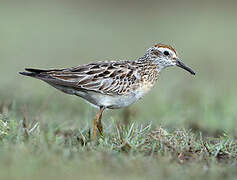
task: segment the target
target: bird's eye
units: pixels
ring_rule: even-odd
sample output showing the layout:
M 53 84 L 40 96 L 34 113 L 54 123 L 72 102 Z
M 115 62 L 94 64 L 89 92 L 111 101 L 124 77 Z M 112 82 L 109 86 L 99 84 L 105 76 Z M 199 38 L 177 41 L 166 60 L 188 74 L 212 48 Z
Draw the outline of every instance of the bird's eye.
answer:
M 164 51 L 164 55 L 168 56 L 169 55 L 170 55 L 168 51 Z

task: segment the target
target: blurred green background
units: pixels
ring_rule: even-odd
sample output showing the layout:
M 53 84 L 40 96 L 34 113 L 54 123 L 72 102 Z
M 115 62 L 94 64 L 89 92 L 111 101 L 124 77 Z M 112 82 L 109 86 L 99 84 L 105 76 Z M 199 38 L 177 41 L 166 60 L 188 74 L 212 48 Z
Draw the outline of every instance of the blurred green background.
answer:
M 96 111 L 81 99 L 73 96 L 66 95 L 35 79 L 21 76 L 17 73 L 26 67 L 43 68 L 53 68 L 70 67 L 94 61 L 103 60 L 135 59 L 143 55 L 146 49 L 159 42 L 172 45 L 177 49 L 180 58 L 197 72 L 195 77 L 178 68 L 169 68 L 164 70 L 155 88 L 140 101 L 131 106 L 132 115 L 131 120 L 139 124 L 152 122 L 155 127 L 159 125 L 170 128 L 185 127 L 213 134 L 220 130 L 237 136 L 237 93 L 236 74 L 237 56 L 236 52 L 237 38 L 237 1 L 206 1 L 202 0 L 196 1 L 124 1 L 78 1 L 74 0 L 62 1 L 25 1 L 21 0 L 15 1 L 5 1 L 1 0 L 0 6 L 0 104 L 14 104 L 13 108 L 20 115 L 25 104 L 30 115 L 34 116 L 42 110 L 41 121 L 49 123 L 54 123 L 62 127 L 69 128 L 73 127 L 83 129 L 86 125 L 92 128 L 92 119 Z M 105 126 L 109 129 L 111 121 L 122 121 L 122 114 L 124 110 L 110 110 L 105 113 L 104 120 Z M 47 108 L 41 110 L 46 102 Z

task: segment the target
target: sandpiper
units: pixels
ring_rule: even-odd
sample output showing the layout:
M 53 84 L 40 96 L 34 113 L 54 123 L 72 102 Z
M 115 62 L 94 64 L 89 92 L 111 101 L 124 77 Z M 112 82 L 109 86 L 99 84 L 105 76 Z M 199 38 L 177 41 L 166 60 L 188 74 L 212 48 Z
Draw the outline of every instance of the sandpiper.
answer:
M 141 99 L 146 93 L 152 89 L 156 82 L 161 71 L 165 68 L 171 66 L 177 66 L 183 68 L 195 76 L 195 72 L 187 66 L 178 58 L 176 50 L 171 46 L 159 43 L 148 49 L 143 56 L 135 60 L 107 61 L 95 62 L 70 68 L 58 69 L 51 69 L 47 70 L 28 68 L 24 69 L 29 72 L 20 72 L 20 74 L 36 78 L 44 81 L 59 90 L 65 93 L 81 97 L 93 105 L 94 105 L 100 109 L 94 119 L 94 128 L 93 133 L 95 141 L 97 138 L 97 128 L 101 135 L 103 132 L 103 127 L 101 121 L 102 114 L 105 109 L 116 109 L 126 107 Z

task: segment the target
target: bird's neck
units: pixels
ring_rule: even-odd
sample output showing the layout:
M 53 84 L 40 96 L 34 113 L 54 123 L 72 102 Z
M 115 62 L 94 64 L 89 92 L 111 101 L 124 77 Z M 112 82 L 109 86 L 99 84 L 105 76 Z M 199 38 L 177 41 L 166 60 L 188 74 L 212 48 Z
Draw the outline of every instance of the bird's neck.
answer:
M 140 59 L 136 61 L 136 65 L 140 67 L 139 69 L 139 73 L 141 76 L 141 80 L 143 83 L 148 82 L 150 84 L 154 84 L 158 78 L 159 72 L 157 66 L 154 62 L 154 61 L 147 59 Z
M 158 73 L 160 73 L 165 67 L 162 63 L 158 63 L 160 62 L 156 60 L 156 58 L 151 57 L 147 54 L 145 54 L 145 55 L 139 58 L 138 61 L 139 63 L 150 66 L 156 67 Z

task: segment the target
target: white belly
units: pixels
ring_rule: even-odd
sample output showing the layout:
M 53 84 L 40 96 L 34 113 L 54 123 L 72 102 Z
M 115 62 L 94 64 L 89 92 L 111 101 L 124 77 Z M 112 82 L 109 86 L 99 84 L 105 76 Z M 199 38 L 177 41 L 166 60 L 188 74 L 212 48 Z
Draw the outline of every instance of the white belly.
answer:
M 114 95 L 114 96 L 102 94 L 94 92 L 77 92 L 77 95 L 82 97 L 91 103 L 97 106 L 103 106 L 107 108 L 114 109 L 116 109 L 126 107 L 134 103 L 143 97 L 147 92 L 148 91 L 144 91 L 144 88 L 139 88 L 134 92 L 132 92 L 127 95 Z
M 76 95 L 81 97 L 90 103 L 98 107 L 102 107 L 101 106 L 112 109 L 116 109 L 126 107 L 132 104 L 142 98 L 150 89 L 146 88 L 139 88 L 134 92 L 132 92 L 127 95 L 117 95 L 111 96 L 113 95 L 107 95 L 98 93 L 91 91 L 78 91 L 71 88 L 67 88 L 55 85 L 49 84 L 51 85 L 67 94 Z
M 101 94 L 93 92 L 78 92 L 75 94 L 82 97 L 94 105 L 99 106 L 103 106 L 107 108 L 114 109 L 116 109 L 128 106 L 132 104 L 138 100 L 136 97 L 137 96 L 133 93 L 128 94 L 130 95 L 122 96 L 116 95 L 114 96 Z

